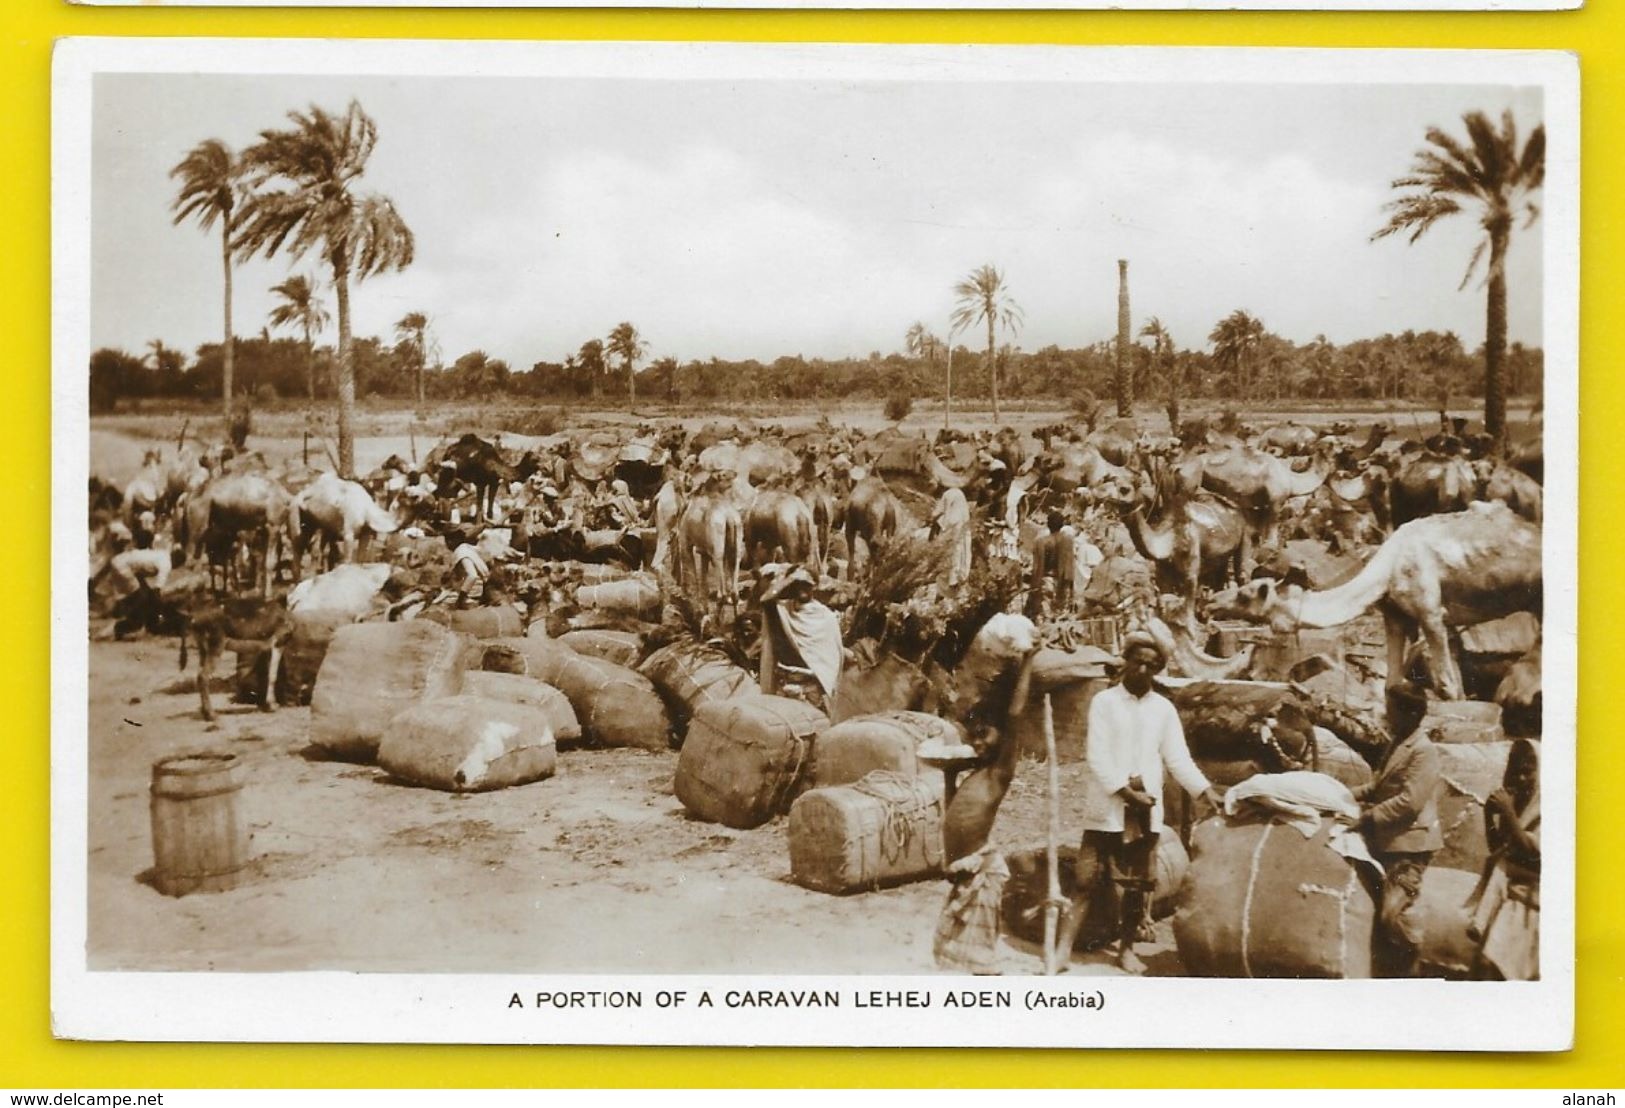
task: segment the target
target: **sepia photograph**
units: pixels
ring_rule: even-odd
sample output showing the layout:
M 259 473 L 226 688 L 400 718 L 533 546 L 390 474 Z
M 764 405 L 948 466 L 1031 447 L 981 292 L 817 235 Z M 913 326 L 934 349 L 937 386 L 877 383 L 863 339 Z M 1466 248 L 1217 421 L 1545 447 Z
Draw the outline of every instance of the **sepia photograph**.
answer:
M 72 1037 L 1564 1049 L 1572 1028 L 1579 78 L 1570 57 L 1530 53 L 77 40 L 58 48 L 54 136 L 54 978 L 57 1033 Z

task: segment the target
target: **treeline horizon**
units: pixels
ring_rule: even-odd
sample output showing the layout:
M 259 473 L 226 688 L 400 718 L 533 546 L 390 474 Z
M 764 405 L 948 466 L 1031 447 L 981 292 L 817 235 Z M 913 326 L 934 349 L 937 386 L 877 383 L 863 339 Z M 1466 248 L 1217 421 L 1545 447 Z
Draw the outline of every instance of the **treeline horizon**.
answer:
M 1451 332 L 1404 332 L 1337 345 L 1318 337 L 1302 345 L 1266 332 L 1248 350 L 1177 350 L 1130 344 L 1134 402 L 1163 409 L 1173 394 L 1180 400 L 1221 397 L 1236 403 L 1288 400 L 1391 400 L 1431 403 L 1484 395 L 1484 351 L 1468 351 Z M 892 398 L 942 399 L 948 372 L 948 351 L 939 345 L 922 355 L 873 352 L 865 357 L 824 358 L 786 355 L 773 359 L 659 359 L 637 373 L 637 395 L 653 402 L 755 402 Z M 567 400 L 602 399 L 609 407 L 626 403 L 626 371 L 607 358 L 603 341 L 594 338 L 561 361 L 540 361 L 520 371 L 478 349 L 422 371 L 425 400 L 486 400 L 497 397 Z M 99 349 L 89 359 L 91 411 L 112 413 L 126 400 L 219 398 L 224 360 L 219 343 L 201 344 L 191 357 L 154 339 L 142 357 L 112 346 Z M 1115 341 L 1074 348 L 1048 346 L 1032 352 L 1003 347 L 995 356 L 999 395 L 1009 400 L 1098 398 L 1106 404 L 1114 393 Z M 234 394 L 253 404 L 300 398 L 330 400 L 336 395 L 335 350 L 264 334 L 234 342 Z M 417 397 L 418 351 L 409 340 L 389 345 L 377 337 L 356 337 L 352 345 L 358 396 L 412 400 Z M 952 390 L 954 398 L 985 399 L 992 393 L 985 352 L 960 345 L 952 351 Z M 1507 388 L 1512 395 L 1539 394 L 1543 384 L 1543 349 L 1513 342 L 1507 354 Z

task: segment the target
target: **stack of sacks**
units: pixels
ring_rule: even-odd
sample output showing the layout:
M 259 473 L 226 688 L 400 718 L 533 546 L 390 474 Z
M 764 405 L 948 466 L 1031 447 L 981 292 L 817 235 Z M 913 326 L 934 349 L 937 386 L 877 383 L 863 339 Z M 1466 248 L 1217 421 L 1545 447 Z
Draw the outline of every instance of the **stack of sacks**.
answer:
M 674 786 L 677 797 L 697 818 L 741 829 L 754 828 L 785 812 L 803 786 L 817 736 L 828 726 L 827 716 L 802 701 L 776 696 L 752 696 L 702 705 L 692 718 L 678 764 Z
M 335 630 L 310 698 L 312 743 L 343 759 L 370 760 L 376 756 L 378 745 L 395 716 L 408 707 L 461 692 L 465 670 L 480 657 L 476 641 L 430 622 L 413 620 L 404 622 L 356 623 Z

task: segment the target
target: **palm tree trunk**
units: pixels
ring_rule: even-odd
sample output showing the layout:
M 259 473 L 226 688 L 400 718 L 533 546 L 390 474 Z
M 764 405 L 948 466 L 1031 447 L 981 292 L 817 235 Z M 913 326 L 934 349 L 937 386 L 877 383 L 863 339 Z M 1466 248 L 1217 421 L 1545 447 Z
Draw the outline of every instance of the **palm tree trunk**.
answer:
M 952 406 L 952 360 L 953 348 L 950 340 L 947 353 L 945 384 L 945 398 L 944 429 L 949 428 L 951 422 Z
M 352 350 L 347 266 L 337 261 L 334 266 L 334 283 L 337 306 L 338 330 L 338 463 L 341 477 L 350 478 L 354 472 L 354 454 L 353 425 L 356 394 L 356 384 Z
M 419 409 L 423 409 L 425 402 L 426 341 L 426 332 L 420 328 L 417 334 L 415 365 L 416 363 L 416 398 Z
M 1506 399 L 1504 366 L 1506 347 L 1507 319 L 1507 293 L 1504 264 L 1508 243 L 1507 231 L 1491 231 L 1485 351 L 1485 430 L 1494 442 L 1498 453 L 1503 451 L 1506 443 Z
M 1000 423 L 1000 416 L 997 367 L 995 357 L 995 339 L 993 306 L 990 302 L 986 307 L 987 311 L 987 359 L 990 381 L 993 419 L 996 426 Z
M 1133 388 L 1130 372 L 1128 353 L 1131 340 L 1130 334 L 1131 326 L 1127 260 L 1118 259 L 1119 285 L 1117 328 L 1117 345 L 1115 365 L 1115 385 L 1117 414 L 1119 418 L 1132 417 Z
M 635 410 L 635 374 L 634 367 L 630 359 L 628 359 L 626 365 L 628 381 L 629 411 Z
M 316 394 L 316 378 L 313 345 L 310 323 L 307 318 L 304 325 L 304 334 L 305 356 L 307 372 L 307 396 L 310 401 L 314 401 Z
M 234 362 L 234 343 L 232 321 L 232 259 L 230 243 L 231 224 L 229 220 L 223 221 L 222 255 L 224 282 L 224 332 L 222 374 L 223 413 L 229 430 L 232 413 Z

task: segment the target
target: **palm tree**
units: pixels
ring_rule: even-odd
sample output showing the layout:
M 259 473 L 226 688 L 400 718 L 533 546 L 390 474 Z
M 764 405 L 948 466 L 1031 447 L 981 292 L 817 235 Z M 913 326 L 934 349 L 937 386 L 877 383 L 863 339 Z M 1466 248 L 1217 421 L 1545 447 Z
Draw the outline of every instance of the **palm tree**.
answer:
M 1152 360 L 1155 371 L 1163 375 L 1167 382 L 1168 390 L 1167 411 L 1171 430 L 1177 434 L 1180 426 L 1180 402 L 1178 382 L 1173 361 L 1173 344 L 1168 330 L 1159 317 L 1152 316 L 1143 326 L 1138 335 L 1152 340 Z
M 307 376 L 307 398 L 314 401 L 316 393 L 316 380 L 313 335 L 323 330 L 331 318 L 316 295 L 315 281 L 303 275 L 293 275 L 270 290 L 283 299 L 271 311 L 268 318 L 271 326 L 298 326 L 303 330 Z
M 260 142 L 244 152 L 243 161 L 251 188 L 233 244 L 248 258 L 261 251 L 269 257 L 285 246 L 295 257 L 316 248 L 331 268 L 337 304 L 338 335 L 339 467 L 345 477 L 354 470 L 354 416 L 356 376 L 351 340 L 350 283 L 391 269 L 402 270 L 414 259 L 413 233 L 387 197 L 356 188 L 378 139 L 376 124 L 353 99 L 341 116 L 312 105 L 308 112 L 290 112 L 291 129 L 261 131 Z
M 647 351 L 648 344 L 642 340 L 633 324 L 624 320 L 614 328 L 608 337 L 606 352 L 611 355 L 619 357 L 627 378 L 629 401 L 629 409 L 635 406 L 635 365 Z
M 429 319 L 425 312 L 410 312 L 395 323 L 395 331 L 400 341 L 407 344 L 413 357 L 414 387 L 417 405 L 422 408 L 425 402 L 424 378 L 427 356 L 427 334 Z
M 150 359 L 154 370 L 161 373 L 173 367 L 179 369 L 182 357 L 181 352 L 169 347 L 160 339 L 156 338 L 148 341 L 147 346 L 150 353 L 142 358 L 143 362 Z
M 950 318 L 955 331 L 985 320 L 987 331 L 986 362 L 991 384 L 992 411 L 995 424 L 1000 420 L 998 385 L 995 357 L 995 326 L 999 325 L 1013 334 L 1018 331 L 1024 320 L 1021 308 L 1010 296 L 1002 275 L 991 263 L 980 267 L 955 285 L 954 292 L 959 301 Z
M 930 332 L 922 321 L 916 321 L 909 329 L 905 336 L 906 349 L 911 356 L 925 359 L 928 376 L 934 375 L 935 355 L 936 351 L 941 344 L 940 340 Z
M 1485 431 L 1499 444 L 1504 444 L 1506 396 L 1504 374 L 1507 320 L 1506 257 L 1515 220 L 1521 216 L 1526 229 L 1541 213 L 1532 196 L 1544 186 L 1545 126 L 1537 126 L 1520 147 L 1514 116 L 1509 109 L 1503 113 L 1499 131 L 1484 112 L 1469 112 L 1463 118 L 1469 141 L 1465 145 L 1435 126 L 1425 132 L 1429 146 L 1415 152 L 1410 173 L 1390 184 L 1402 194 L 1384 206 L 1391 213 L 1387 223 L 1372 235 L 1373 241 L 1407 230 L 1413 244 L 1438 220 L 1470 208 L 1477 214 L 1484 237 L 1477 243 L 1460 286 L 1464 288 L 1487 255 L 1487 291 L 1485 357 Z
M 229 147 L 219 139 L 208 139 L 195 146 L 169 173 L 180 181 L 180 189 L 172 205 L 175 226 L 193 217 L 203 231 L 210 231 L 218 220 L 221 225 L 222 264 L 223 268 L 224 331 L 222 385 L 224 416 L 230 422 L 233 390 L 234 352 L 232 317 L 232 277 L 234 246 L 233 237 L 236 230 L 242 165 Z
M 1209 338 L 1214 345 L 1214 358 L 1221 368 L 1231 371 L 1236 383 L 1237 398 L 1244 401 L 1248 398 L 1249 381 L 1248 376 L 1250 356 L 1261 344 L 1266 332 L 1264 324 L 1243 309 L 1237 309 L 1214 326 Z

